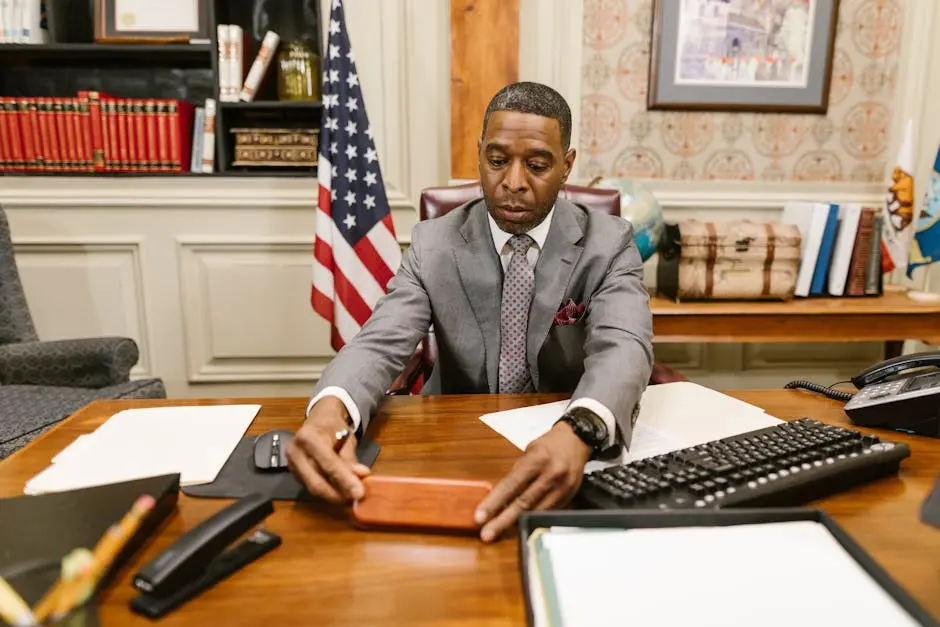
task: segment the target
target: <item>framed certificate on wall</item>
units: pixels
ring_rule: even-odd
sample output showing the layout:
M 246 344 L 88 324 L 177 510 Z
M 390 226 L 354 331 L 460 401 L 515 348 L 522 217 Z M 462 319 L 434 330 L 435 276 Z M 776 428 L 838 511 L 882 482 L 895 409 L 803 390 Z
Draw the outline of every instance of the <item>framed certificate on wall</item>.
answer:
M 95 41 L 102 43 L 154 43 L 185 42 L 210 39 L 210 17 L 208 0 L 123 0 L 95 0 Z

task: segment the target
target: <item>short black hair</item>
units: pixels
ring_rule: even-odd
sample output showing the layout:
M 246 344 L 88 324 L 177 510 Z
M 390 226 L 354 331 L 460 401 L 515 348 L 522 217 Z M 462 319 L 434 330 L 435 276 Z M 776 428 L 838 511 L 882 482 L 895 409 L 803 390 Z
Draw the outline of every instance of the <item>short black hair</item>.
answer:
M 507 85 L 501 89 L 493 96 L 485 112 L 481 137 L 485 137 L 489 118 L 492 113 L 498 111 L 512 111 L 542 116 L 556 120 L 560 128 L 563 150 L 567 151 L 570 143 L 572 124 L 570 107 L 560 93 L 546 85 L 534 82 L 516 82 Z

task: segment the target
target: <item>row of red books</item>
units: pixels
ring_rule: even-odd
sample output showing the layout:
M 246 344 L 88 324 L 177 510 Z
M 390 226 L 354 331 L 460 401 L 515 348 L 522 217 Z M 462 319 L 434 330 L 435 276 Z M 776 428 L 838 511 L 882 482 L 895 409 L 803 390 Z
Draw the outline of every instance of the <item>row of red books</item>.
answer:
M 0 169 L 11 171 L 134 172 L 182 172 L 190 170 L 191 138 L 195 105 L 181 100 L 116 98 L 96 91 L 79 91 L 76 97 L 36 97 L 24 98 L 0 97 Z

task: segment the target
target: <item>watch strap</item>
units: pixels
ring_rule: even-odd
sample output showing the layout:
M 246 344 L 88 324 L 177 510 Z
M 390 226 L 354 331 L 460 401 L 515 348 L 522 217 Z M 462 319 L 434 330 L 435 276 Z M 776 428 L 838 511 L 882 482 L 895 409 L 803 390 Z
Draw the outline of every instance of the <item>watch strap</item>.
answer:
M 560 420 L 567 423 L 578 437 L 593 450 L 595 454 L 605 449 L 609 436 L 608 429 L 605 421 L 591 410 L 581 407 L 575 407 L 567 410 Z

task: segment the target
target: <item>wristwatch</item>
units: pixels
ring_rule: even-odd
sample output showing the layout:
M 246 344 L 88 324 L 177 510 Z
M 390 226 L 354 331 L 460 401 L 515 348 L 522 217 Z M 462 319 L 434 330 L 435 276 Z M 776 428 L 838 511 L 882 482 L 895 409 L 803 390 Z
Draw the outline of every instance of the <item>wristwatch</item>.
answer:
M 570 425 L 576 435 L 592 449 L 594 455 L 599 454 L 606 448 L 609 434 L 607 426 L 603 419 L 590 410 L 582 407 L 570 408 L 557 422 L 564 422 Z

